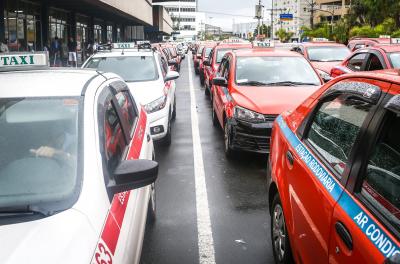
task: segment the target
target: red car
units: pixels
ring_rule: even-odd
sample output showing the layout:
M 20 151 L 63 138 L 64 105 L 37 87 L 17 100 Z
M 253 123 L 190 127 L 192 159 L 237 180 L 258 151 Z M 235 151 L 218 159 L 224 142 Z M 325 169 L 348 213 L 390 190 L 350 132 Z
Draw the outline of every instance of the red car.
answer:
M 248 49 L 252 49 L 252 44 L 248 42 L 236 43 L 238 42 L 229 43 L 231 42 L 222 42 L 215 46 L 212 50 L 207 60 L 203 61 L 204 67 L 204 79 L 205 92 L 207 96 L 211 93 L 212 85 L 212 79 L 214 78 L 222 59 L 226 53 L 233 50 Z
M 337 78 L 325 85 L 306 100 L 293 111 L 284 113 L 276 119 L 273 128 L 267 180 L 268 195 L 271 218 L 271 234 L 274 256 L 277 263 L 291 263 L 293 258 L 296 263 L 399 263 L 400 257 L 400 136 L 400 78 L 398 71 L 387 70 L 381 72 L 349 74 Z
M 206 46 L 202 44 L 201 46 L 200 44 L 196 51 L 196 55 L 194 57 L 194 64 L 195 74 L 199 74 L 199 66 L 200 60 L 202 56 L 203 51 L 205 47 Z
M 213 80 L 212 99 L 212 120 L 214 125 L 219 125 L 224 130 L 225 152 L 229 158 L 236 150 L 241 150 L 268 154 L 270 146 L 270 138 L 272 126 L 275 119 L 280 113 L 292 109 L 321 87 L 322 81 L 309 62 L 300 55 L 294 52 L 278 50 L 268 48 L 266 49 L 256 49 L 229 51 L 221 60 L 221 64 Z
M 203 62 L 208 58 L 213 48 L 216 44 L 212 43 L 206 45 L 205 46 L 202 53 L 201 57 L 199 60 L 199 73 L 201 85 L 204 85 L 205 78 L 205 74 L 204 71 L 205 71 Z
M 356 38 L 358 37 L 350 39 L 350 40 L 347 46 L 352 52 L 361 48 L 370 47 L 382 44 L 390 44 L 391 41 L 390 38 Z
M 358 49 L 349 57 L 345 60 L 338 66 L 334 67 L 331 71 L 331 76 L 336 77 L 345 73 L 355 72 L 362 71 L 372 71 L 385 69 L 400 68 L 400 45 L 378 45 L 373 47 Z
M 324 81 L 328 81 L 332 79 L 330 75 L 331 69 L 335 66 L 339 64 L 350 55 L 350 51 L 345 45 L 337 43 L 331 42 L 308 42 L 304 43 L 301 43 L 296 47 L 291 50 L 298 52 L 310 61 L 313 66 L 317 70 L 321 77 Z

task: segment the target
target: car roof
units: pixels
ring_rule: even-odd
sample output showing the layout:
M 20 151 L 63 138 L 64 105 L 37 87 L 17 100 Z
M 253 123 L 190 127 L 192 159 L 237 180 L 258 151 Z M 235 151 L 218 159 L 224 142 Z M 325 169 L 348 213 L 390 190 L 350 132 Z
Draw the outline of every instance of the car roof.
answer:
M 234 43 L 220 43 L 220 44 L 215 46 L 216 49 L 228 49 L 233 48 L 231 49 L 240 48 L 252 48 L 252 44 L 250 43 L 244 43 L 240 44 Z
M 114 50 L 110 51 L 98 52 L 92 56 L 92 58 L 103 57 L 114 57 L 133 56 L 153 56 L 153 51 L 139 50 L 140 51 L 134 50 Z
M 353 42 L 358 43 L 356 42 L 361 43 L 367 41 L 369 41 L 377 43 L 388 43 L 386 44 L 390 43 L 390 39 L 388 38 L 354 38 L 350 39 L 349 43 L 355 43 Z
M 90 80 L 94 79 L 101 76 L 105 80 L 110 77 L 115 77 L 118 75 L 110 74 L 103 75 L 94 70 L 78 69 L 65 69 L 62 68 L 58 69 L 38 70 L 22 71 L 0 72 L 0 82 L 7 85 L 2 86 L 0 98 L 13 97 L 49 97 L 60 96 L 64 97 L 71 96 L 81 96 Z
M 379 48 L 385 51 L 386 52 L 400 52 L 400 45 L 396 44 L 386 45 L 382 44 L 384 45 L 375 45 L 374 48 Z
M 343 47 L 347 47 L 343 44 L 334 42 L 304 42 L 299 44 L 302 45 L 305 47 L 322 46 L 320 47 L 324 46 L 328 46 Z
M 255 57 L 259 56 L 263 56 L 268 57 L 266 56 L 283 57 L 303 57 L 302 55 L 296 52 L 272 48 L 254 48 L 252 49 L 243 49 L 235 50 L 234 53 L 235 53 L 237 57 L 253 56 Z
M 340 79 L 357 78 L 364 79 L 362 78 L 369 79 L 376 79 L 384 81 L 393 83 L 400 84 L 400 70 L 398 69 L 387 69 L 383 70 L 375 71 L 360 72 L 356 72 L 342 75 L 336 78 Z

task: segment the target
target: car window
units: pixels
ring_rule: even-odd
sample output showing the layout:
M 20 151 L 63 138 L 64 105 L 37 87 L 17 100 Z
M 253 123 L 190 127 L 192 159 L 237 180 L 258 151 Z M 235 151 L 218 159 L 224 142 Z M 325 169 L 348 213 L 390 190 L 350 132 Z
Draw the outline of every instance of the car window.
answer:
M 111 72 L 115 73 L 119 75 L 127 82 L 135 82 L 150 81 L 158 79 L 158 73 L 154 56 L 120 56 L 116 57 L 97 57 L 91 58 L 84 68 L 93 68 L 105 72 Z
M 116 98 L 120 107 L 122 115 L 129 127 L 130 134 L 132 134 L 136 120 L 137 116 L 137 111 L 134 109 L 136 108 L 134 104 L 131 96 L 128 91 L 123 91 L 116 94 Z
M 332 47 L 328 46 L 323 46 L 319 47 L 308 47 L 307 50 L 308 56 L 310 61 L 319 61 L 323 62 L 332 61 L 343 61 L 346 57 L 350 55 L 350 51 L 347 47 L 333 46 Z
M 161 57 L 161 67 L 164 77 L 165 77 L 168 72 L 169 68 L 168 69 L 168 64 L 164 57 Z
M 99 132 L 102 133 L 101 137 L 104 141 L 103 144 L 104 150 L 102 151 L 106 169 L 111 176 L 115 169 L 122 158 L 126 145 L 123 132 L 121 123 L 117 114 L 117 112 L 111 100 L 107 100 L 105 106 L 104 104 L 105 109 L 103 119 L 103 130 Z
M 389 53 L 389 56 L 388 56 L 393 68 L 400 68 L 400 54 L 399 52 L 395 52 L 393 53 Z
M 216 63 L 219 64 L 226 53 L 232 50 L 233 49 L 218 49 L 216 55 Z
M 230 59 L 229 56 L 226 60 L 224 70 L 223 68 L 222 76 L 227 80 L 229 80 L 230 64 Z
M 209 47 L 205 49 L 205 58 L 208 58 L 212 50 L 212 49 L 213 48 Z
M 78 168 L 82 156 L 78 147 L 81 140 L 79 113 L 81 106 L 81 98 L 76 97 L 68 98 L 20 98 L 0 99 L 0 194 L 0 208 L 9 207 L 37 207 L 47 211 L 46 206 L 51 206 L 53 211 L 64 210 L 79 193 L 79 184 L 80 180 Z
M 348 63 L 347 67 L 352 70 L 355 71 L 360 71 L 362 70 L 362 66 L 364 62 L 365 58 L 366 60 L 367 53 L 359 53 L 351 58 Z
M 385 123 L 372 152 L 369 158 L 364 180 L 362 184 L 361 194 L 379 211 L 398 229 L 400 228 L 400 139 L 399 135 L 400 127 L 400 118 L 394 114 L 390 113 L 388 118 Z
M 307 140 L 310 144 L 340 176 L 343 173 L 350 154 L 360 130 L 361 127 L 371 108 L 371 105 L 362 101 L 355 99 L 346 99 L 343 95 L 331 101 L 326 102 L 321 105 L 313 119 L 308 133 Z
M 366 71 L 370 71 L 379 70 L 385 69 L 384 68 L 377 55 L 371 53 L 369 56 L 368 63 L 367 61 Z

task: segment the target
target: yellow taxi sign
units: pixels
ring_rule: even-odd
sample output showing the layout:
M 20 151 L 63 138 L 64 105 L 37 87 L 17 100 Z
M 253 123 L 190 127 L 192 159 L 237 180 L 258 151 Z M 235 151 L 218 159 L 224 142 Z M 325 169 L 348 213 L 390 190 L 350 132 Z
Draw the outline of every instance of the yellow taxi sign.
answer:
M 8 69 L 23 69 L 29 67 L 49 67 L 49 61 L 47 52 L 39 52 L 37 53 L 8 53 L 0 54 L 0 71 L 4 71 Z

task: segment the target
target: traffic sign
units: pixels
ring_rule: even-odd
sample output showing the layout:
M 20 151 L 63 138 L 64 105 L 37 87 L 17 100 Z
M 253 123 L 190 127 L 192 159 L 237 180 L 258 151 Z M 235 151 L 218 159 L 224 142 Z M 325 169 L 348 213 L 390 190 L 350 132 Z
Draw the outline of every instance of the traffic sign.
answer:
M 280 14 L 280 20 L 283 21 L 292 21 L 293 19 L 293 14 L 286 13 L 288 14 L 282 13 L 284 14 Z

